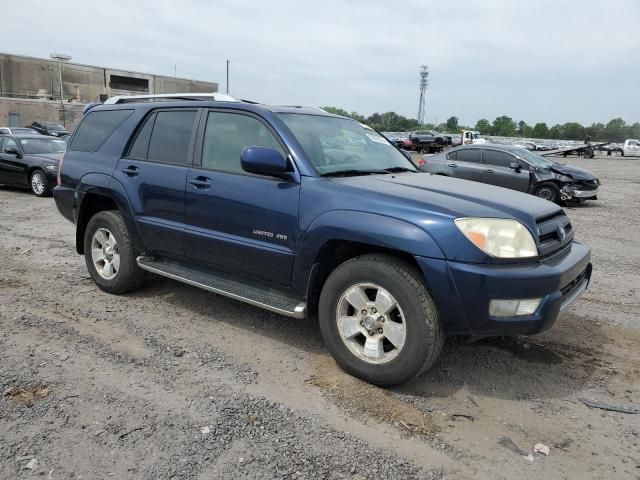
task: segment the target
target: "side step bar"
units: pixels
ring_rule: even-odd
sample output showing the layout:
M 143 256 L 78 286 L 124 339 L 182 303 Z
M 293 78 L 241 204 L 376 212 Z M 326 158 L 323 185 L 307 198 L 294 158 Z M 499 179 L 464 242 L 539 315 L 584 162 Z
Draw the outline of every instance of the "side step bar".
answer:
M 180 263 L 151 257 L 140 256 L 136 260 L 139 267 L 147 271 L 203 289 L 277 313 L 287 316 L 300 319 L 306 317 L 306 304 L 303 300 L 293 297 L 290 293 L 251 281 L 241 280 L 226 273 L 215 271 L 206 271 Z

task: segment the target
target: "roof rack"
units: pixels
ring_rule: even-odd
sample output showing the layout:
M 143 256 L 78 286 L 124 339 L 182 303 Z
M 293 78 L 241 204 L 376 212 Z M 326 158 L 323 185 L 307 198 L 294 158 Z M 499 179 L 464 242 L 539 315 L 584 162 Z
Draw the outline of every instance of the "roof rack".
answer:
M 174 100 L 180 100 L 199 101 L 208 100 L 230 102 L 238 102 L 239 100 L 229 95 L 221 93 L 171 93 L 169 94 L 151 94 L 143 95 L 121 96 L 114 96 L 107 99 L 103 104 L 118 104 L 131 102 L 135 102 L 143 100 L 163 99 Z

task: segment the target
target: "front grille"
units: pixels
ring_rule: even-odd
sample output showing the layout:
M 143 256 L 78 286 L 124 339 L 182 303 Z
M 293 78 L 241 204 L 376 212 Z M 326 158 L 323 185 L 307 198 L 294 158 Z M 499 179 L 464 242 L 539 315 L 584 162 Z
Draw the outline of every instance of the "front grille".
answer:
M 538 239 L 538 245 L 539 255 L 541 259 L 549 258 L 569 248 L 574 236 L 573 228 L 567 216 L 562 210 L 552 215 L 537 219 Z M 564 236 L 560 233 L 564 230 Z
M 600 183 L 597 179 L 593 179 L 595 180 L 581 180 L 576 182 L 577 186 L 581 189 L 586 190 L 590 190 L 597 189 Z

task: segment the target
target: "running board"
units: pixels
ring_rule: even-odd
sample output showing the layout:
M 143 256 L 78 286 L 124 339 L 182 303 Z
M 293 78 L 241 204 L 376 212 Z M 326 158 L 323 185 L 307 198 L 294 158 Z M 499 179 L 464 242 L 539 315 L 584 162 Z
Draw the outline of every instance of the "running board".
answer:
M 287 316 L 300 319 L 306 317 L 306 304 L 303 300 L 293 297 L 290 293 L 248 280 L 239 279 L 229 274 L 210 270 L 206 271 L 180 263 L 151 257 L 140 256 L 136 260 L 139 267 L 147 271 L 203 289 L 218 294 L 256 306 L 264 309 Z

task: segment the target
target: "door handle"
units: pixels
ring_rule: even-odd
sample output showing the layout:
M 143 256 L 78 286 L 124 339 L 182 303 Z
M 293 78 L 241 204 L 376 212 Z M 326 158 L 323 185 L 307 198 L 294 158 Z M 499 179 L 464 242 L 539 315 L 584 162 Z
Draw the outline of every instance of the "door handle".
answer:
M 457 164 L 453 163 L 447 163 L 447 166 L 455 168 L 457 167 Z
M 123 167 L 122 172 L 129 176 L 135 176 L 139 174 L 139 168 L 135 166 L 130 166 L 125 168 L 124 169 Z
M 494 170 L 490 169 L 484 169 L 483 172 L 486 173 L 494 173 Z
M 197 177 L 189 180 L 189 183 L 199 189 L 208 189 L 211 185 L 211 181 L 209 178 L 205 177 Z

